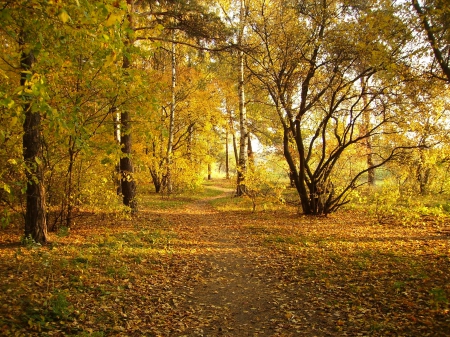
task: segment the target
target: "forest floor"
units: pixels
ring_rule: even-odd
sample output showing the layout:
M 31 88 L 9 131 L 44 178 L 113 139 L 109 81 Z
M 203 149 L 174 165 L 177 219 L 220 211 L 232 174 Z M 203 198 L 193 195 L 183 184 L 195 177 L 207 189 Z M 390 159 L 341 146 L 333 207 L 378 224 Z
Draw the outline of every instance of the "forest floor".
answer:
M 293 210 L 281 209 L 251 212 L 251 208 L 239 208 L 237 199 L 222 181 L 217 181 L 221 186 L 207 185 L 203 197 L 175 197 L 165 200 L 152 196 L 141 202 L 142 206 L 138 214 L 127 220 L 103 214 L 92 215 L 77 222 L 69 232 L 61 230 L 52 236 L 51 245 L 40 247 L 31 242 L 19 245 L 21 231 L 9 228 L 0 230 L 0 331 L 3 336 L 349 336 L 448 336 L 450 332 L 450 237 L 447 232 L 448 224 L 428 219 L 407 226 L 397 223 L 379 224 L 363 212 L 343 211 L 327 217 L 303 217 Z

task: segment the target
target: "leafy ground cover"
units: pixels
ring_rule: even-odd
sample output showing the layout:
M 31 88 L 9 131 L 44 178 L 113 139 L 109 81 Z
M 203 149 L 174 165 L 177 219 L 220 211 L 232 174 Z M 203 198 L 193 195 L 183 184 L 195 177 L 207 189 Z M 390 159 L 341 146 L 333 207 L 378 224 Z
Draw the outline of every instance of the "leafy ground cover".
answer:
M 30 242 L 19 245 L 21 231 L 8 229 L 0 230 L 0 328 L 4 336 L 420 336 L 448 336 L 450 329 L 449 299 L 450 293 L 450 246 L 446 223 L 429 221 L 407 226 L 391 223 L 381 225 L 361 211 L 344 211 L 328 217 L 303 217 L 287 209 L 253 212 L 246 201 L 236 201 L 230 189 L 209 185 L 201 197 L 172 197 L 165 201 L 156 196 L 147 196 L 138 214 L 129 220 L 101 215 L 86 216 L 69 231 L 62 230 L 52 237 L 52 244 L 42 248 Z

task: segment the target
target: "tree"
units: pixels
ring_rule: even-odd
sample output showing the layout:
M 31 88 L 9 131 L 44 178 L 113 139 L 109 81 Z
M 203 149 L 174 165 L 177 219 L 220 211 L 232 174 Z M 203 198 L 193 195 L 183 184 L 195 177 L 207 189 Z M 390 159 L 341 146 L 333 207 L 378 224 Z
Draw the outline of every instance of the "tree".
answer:
M 23 133 L 22 142 L 26 192 L 25 227 L 25 238 L 32 238 L 35 242 L 43 244 L 48 241 L 46 215 L 46 196 L 43 181 L 42 136 L 42 114 L 46 112 L 48 107 L 47 100 L 48 96 L 46 92 L 44 77 L 34 69 L 40 48 L 40 44 L 37 38 L 37 26 L 46 27 L 46 13 L 42 9 L 41 4 L 37 4 L 36 9 L 30 8 L 26 2 L 8 2 L 2 5 L 0 25 L 5 43 L 5 51 L 12 52 L 2 59 L 8 67 L 10 72 L 16 75 L 18 70 L 19 83 L 15 85 L 11 83 L 17 94 L 14 99 L 2 93 L 8 102 L 7 108 L 16 110 L 15 117 L 23 121 Z M 15 109 L 14 100 L 18 102 L 21 110 Z M 15 60 L 13 55 L 18 55 L 18 59 Z M 10 46 L 16 44 L 17 48 Z
M 169 83 L 167 92 L 170 92 L 170 97 L 166 97 L 166 92 L 156 93 L 157 105 L 161 114 L 156 126 L 154 134 L 148 137 L 150 141 L 148 154 L 152 157 L 149 164 L 150 173 L 157 192 L 164 190 L 172 191 L 174 178 L 172 166 L 177 165 L 175 151 L 186 145 L 187 152 L 192 156 L 192 144 L 196 127 L 196 112 L 183 116 L 184 105 L 190 101 L 197 83 L 204 86 L 205 81 L 194 77 L 182 83 L 183 71 L 190 71 L 194 68 L 200 69 L 198 60 L 206 61 L 208 59 L 201 54 L 201 50 L 208 50 L 207 42 L 212 40 L 221 41 L 226 31 L 217 16 L 210 12 L 209 8 L 197 2 L 187 2 L 183 1 L 175 3 L 168 1 L 161 2 L 149 2 L 142 6 L 141 10 L 144 15 L 140 15 L 141 20 L 134 29 L 136 33 L 136 40 L 142 46 L 149 46 L 155 51 L 152 65 L 154 73 L 161 82 L 161 87 L 165 87 Z M 187 64 L 179 60 L 177 56 L 181 52 L 189 58 Z M 190 49 L 194 49 L 199 55 L 191 55 Z M 170 68 L 170 76 L 166 76 L 165 70 Z M 170 63 L 166 62 L 165 55 L 169 55 Z M 209 105 L 208 101 L 203 103 Z
M 445 192 L 448 188 L 446 176 L 448 156 L 448 142 L 449 128 L 447 124 L 449 113 L 446 102 L 449 92 L 447 87 L 442 85 L 440 80 L 430 81 L 428 77 L 422 77 L 414 87 L 410 89 L 409 98 L 413 103 L 409 111 L 414 118 L 407 121 L 407 128 L 408 132 L 397 136 L 405 139 L 394 140 L 398 142 L 404 142 L 407 138 L 416 140 L 420 147 L 406 153 L 393 162 L 388 164 L 386 168 L 399 181 L 400 194 L 408 196 L 415 195 L 437 195 Z
M 120 143 L 123 154 L 120 159 L 121 188 L 121 192 L 123 196 L 123 204 L 130 207 L 135 212 L 137 207 L 136 200 L 136 183 L 133 176 L 134 170 L 131 157 L 132 155 L 132 120 L 131 113 L 126 110 L 121 112 L 120 120 L 121 122 L 121 132 Z M 124 71 L 124 76 L 129 76 L 128 72 L 131 65 L 131 49 L 134 41 L 130 30 L 132 31 L 134 27 L 134 17 L 135 13 L 134 0 L 126 0 L 129 7 L 127 17 L 127 26 L 125 27 L 128 31 L 126 34 L 125 46 L 122 67 Z
M 361 77 L 360 81 L 362 90 L 362 98 L 363 102 L 362 103 L 364 108 L 361 129 L 361 134 L 367 134 L 371 127 L 370 105 L 368 101 L 368 97 L 365 93 L 366 89 L 366 85 L 365 78 Z M 367 169 L 368 167 L 367 176 L 368 180 L 367 181 L 370 186 L 373 186 L 375 183 L 375 171 L 374 166 L 372 146 L 371 138 L 369 135 L 364 141 L 364 147 L 366 152 L 367 160 Z
M 41 197 L 36 192 L 29 192 L 42 201 L 38 202 L 43 210 L 38 212 L 39 216 L 25 217 L 37 220 L 43 215 L 50 230 L 55 230 L 60 225 L 71 226 L 74 215 L 74 209 L 87 199 L 87 194 L 102 185 L 106 170 L 99 161 L 93 176 L 91 170 L 93 157 L 104 157 L 92 145 L 105 150 L 108 138 L 98 141 L 98 135 L 102 133 L 110 113 L 108 106 L 112 100 L 106 93 L 115 85 L 111 78 L 118 77 L 112 70 L 112 60 L 116 43 L 116 33 L 111 27 L 117 20 L 107 19 L 114 8 L 106 1 L 92 5 L 86 3 L 83 7 L 76 4 L 49 4 L 43 0 L 32 2 L 7 2 L 1 11 L 2 40 L 9 46 L 16 42 L 22 50 L 21 60 L 13 61 L 18 50 L 8 47 L 3 50 L 1 57 L 4 62 L 1 69 L 12 75 L 18 69 L 22 70 L 19 75 L 22 86 L 18 89 L 10 83 L 2 89 L 1 95 L 6 97 L 12 90 L 21 94 L 15 99 L 23 107 L 24 127 L 23 134 L 25 173 L 31 191 L 40 183 Z M 17 118 L 16 107 L 11 99 L 9 109 Z M 14 189 L 15 203 L 20 202 L 20 192 Z M 18 163 L 17 158 L 11 158 L 10 163 Z M 95 199 L 100 201 L 107 192 Z M 31 234 L 26 224 L 26 235 Z M 17 180 L 11 185 L 19 186 Z M 45 241 L 37 237 L 35 241 Z M 117 144 L 111 143 L 115 149 Z
M 366 139 L 399 132 L 402 121 L 397 99 L 402 79 L 393 75 L 392 69 L 401 69 L 403 53 L 407 40 L 403 31 L 406 27 L 394 16 L 395 10 L 388 6 L 380 9 L 370 3 L 363 5 L 356 2 L 349 4 L 331 0 L 290 3 L 263 3 L 252 11 L 251 25 L 253 32 L 253 46 L 249 68 L 254 76 L 261 82 L 271 99 L 283 130 L 283 151 L 305 214 L 327 214 L 347 203 L 349 192 L 361 184 L 360 178 L 370 170 L 382 165 L 393 158 L 403 149 L 412 146 L 411 144 L 396 144 L 392 146 L 379 146 L 376 154 L 377 160 L 371 167 L 365 167 L 354 172 L 354 166 L 345 165 L 344 153 L 355 153 L 351 149 L 362 145 Z M 357 127 L 364 124 L 364 114 L 371 106 L 370 128 Z M 361 86 L 361 79 L 367 85 Z
M 243 49 L 245 27 L 246 25 L 246 10 L 244 0 L 240 0 L 239 15 L 239 21 L 237 41 L 238 51 L 238 87 L 239 109 L 239 129 L 240 133 L 239 148 L 239 156 L 237 168 L 237 187 L 236 196 L 242 196 L 246 192 L 245 182 L 245 176 L 247 171 L 248 161 L 247 145 L 248 135 L 247 115 L 245 97 L 245 81 L 244 83 L 245 75 L 244 71 L 245 69 L 245 55 Z
M 27 97 L 32 89 L 32 69 L 35 57 L 32 51 L 27 49 L 26 45 L 29 43 L 29 27 L 23 27 L 19 33 L 20 57 L 20 63 L 21 73 L 20 82 L 23 92 L 23 110 L 25 114 L 23 141 L 23 155 L 26 167 L 27 186 L 26 191 L 25 238 L 31 237 L 36 242 L 43 244 L 48 241 L 46 215 L 45 192 L 43 184 L 42 159 L 41 115 L 39 111 L 33 111 L 32 103 L 30 101 L 31 97 Z M 37 81 L 40 81 L 38 74 Z
M 435 59 L 443 75 L 438 75 L 436 76 L 450 83 L 450 60 L 449 56 L 450 46 L 450 4 L 444 0 L 425 0 L 422 5 L 419 0 L 411 0 L 411 3 L 420 20 L 421 26 L 425 34 Z

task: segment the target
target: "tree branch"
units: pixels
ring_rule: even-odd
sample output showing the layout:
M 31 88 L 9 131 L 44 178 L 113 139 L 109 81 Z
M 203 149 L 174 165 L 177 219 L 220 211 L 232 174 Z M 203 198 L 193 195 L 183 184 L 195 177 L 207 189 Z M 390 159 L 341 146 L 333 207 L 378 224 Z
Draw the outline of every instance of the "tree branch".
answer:
M 237 48 L 238 47 L 234 44 L 230 44 L 219 48 L 211 48 L 198 45 L 178 40 L 168 39 L 169 38 L 153 37 L 138 37 L 134 40 L 138 41 L 142 41 L 146 40 L 151 41 L 159 41 L 178 44 L 180 45 L 184 45 L 190 47 L 200 50 L 209 51 L 213 52 L 224 51 Z
M 424 11 L 417 0 L 412 0 L 412 4 L 422 22 L 423 27 L 427 35 L 427 37 L 433 51 L 435 57 L 446 77 L 446 81 L 450 83 L 450 68 L 449 64 L 445 62 L 444 58 L 441 51 L 438 47 L 438 42 L 431 26 Z

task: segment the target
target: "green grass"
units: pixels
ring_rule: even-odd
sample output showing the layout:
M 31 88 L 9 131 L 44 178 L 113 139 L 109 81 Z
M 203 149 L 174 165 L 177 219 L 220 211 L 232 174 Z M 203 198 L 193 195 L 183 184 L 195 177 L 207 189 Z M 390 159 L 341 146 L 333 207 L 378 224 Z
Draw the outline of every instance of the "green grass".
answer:
M 178 195 L 167 197 L 163 197 L 158 194 L 155 193 L 143 196 L 139 199 L 139 207 L 146 208 L 150 208 L 163 210 L 168 209 L 174 209 L 182 206 L 192 201 L 192 198 Z
M 194 201 L 217 196 L 226 193 L 222 190 L 215 188 L 215 186 L 220 186 L 224 188 L 228 188 L 229 181 L 223 180 L 219 184 L 217 180 L 208 181 L 206 180 L 200 188 L 193 190 L 183 191 L 185 192 L 169 195 L 163 195 L 152 192 L 141 196 L 138 203 L 140 208 L 150 208 L 163 210 L 180 208 L 189 203 Z
M 214 188 L 212 188 L 207 185 L 206 185 L 200 190 L 195 191 L 193 195 L 192 196 L 191 195 L 192 199 L 198 200 L 206 198 L 216 197 L 224 193 L 225 192 Z
M 264 242 L 268 243 L 283 244 L 295 244 L 297 243 L 297 239 L 293 237 L 289 236 L 275 235 L 268 235 L 264 240 Z
M 215 199 L 210 201 L 211 205 L 220 211 L 247 211 L 252 209 L 252 203 L 250 199 L 231 196 L 226 196 L 226 197 Z

